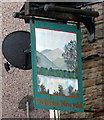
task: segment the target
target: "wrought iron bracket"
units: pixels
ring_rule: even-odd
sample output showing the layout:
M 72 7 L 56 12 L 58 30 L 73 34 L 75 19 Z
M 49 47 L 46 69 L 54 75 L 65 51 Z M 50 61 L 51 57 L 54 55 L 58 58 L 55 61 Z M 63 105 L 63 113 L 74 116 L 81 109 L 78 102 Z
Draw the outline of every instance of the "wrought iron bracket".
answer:
M 88 33 L 88 42 L 91 43 L 95 41 L 95 18 L 93 17 L 83 17 L 81 18 L 84 24 L 87 29 Z
M 56 22 L 60 22 L 65 24 L 69 22 L 69 23 L 71 22 L 77 25 L 79 30 L 80 26 L 80 22 L 84 23 L 84 24 L 88 31 L 88 42 L 90 42 L 90 43 L 95 41 L 95 17 L 98 17 L 99 15 L 99 13 L 98 12 L 93 10 L 94 9 L 89 9 L 87 8 L 83 10 L 81 9 L 71 8 L 67 7 L 69 8 L 64 7 L 56 6 L 52 4 L 46 4 L 42 5 L 29 3 L 27 1 L 19 14 L 18 12 L 13 14 L 13 17 L 18 18 L 20 18 L 25 20 L 25 23 L 29 23 L 30 18 L 31 19 L 33 20 L 33 19 L 49 21 Z
M 48 4 L 44 5 L 44 10 L 47 11 L 51 11 L 62 12 L 71 13 L 75 15 L 78 14 L 78 17 L 82 19 L 79 19 L 79 23 L 80 22 L 82 21 L 87 29 L 88 31 L 88 42 L 90 42 L 90 43 L 95 41 L 95 17 L 98 17 L 99 15 L 99 13 L 95 11 L 93 11 L 95 10 L 91 8 L 87 8 L 83 10 L 80 9 L 66 8 L 61 7 L 53 5 L 54 4 Z M 78 21 L 77 19 L 76 21 Z M 84 17 L 85 16 L 87 17 Z

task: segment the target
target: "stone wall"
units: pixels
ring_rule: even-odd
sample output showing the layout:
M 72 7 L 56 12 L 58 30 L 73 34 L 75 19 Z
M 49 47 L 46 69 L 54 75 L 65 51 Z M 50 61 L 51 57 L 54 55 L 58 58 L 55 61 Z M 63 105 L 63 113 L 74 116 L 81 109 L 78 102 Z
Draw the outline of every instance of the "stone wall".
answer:
M 0 110 L 2 110 L 2 116 L 4 118 L 26 118 L 26 111 L 22 110 L 24 109 L 18 109 L 20 101 L 26 96 L 28 95 L 32 95 L 32 85 L 31 70 L 22 70 L 12 67 L 11 68 L 9 72 L 6 71 L 4 67 L 4 64 L 6 61 L 2 55 L 3 54 L 1 53 L 0 57 L 1 57 L 2 56 L 2 60 L 0 59 L 0 70 L 1 70 L 0 75 L 2 72 L 2 75 L 1 74 L 0 76 L 0 80 L 2 76 L 2 109 L 1 108 Z M 0 39 L 0 43 L 2 43 L 2 41 L 5 37 L 7 35 L 12 32 L 16 31 L 21 30 L 29 31 L 29 24 L 25 24 L 24 20 L 18 19 L 12 17 L 13 12 L 18 12 L 23 5 L 25 3 L 17 2 L 3 2 L 1 3 L 2 7 L 2 38 L 1 38 Z M 49 111 L 47 110 L 34 109 L 34 110 L 30 112 L 30 117 L 33 118 L 49 118 Z M 0 10 L 0 14 L 1 16 L 1 12 Z M 1 69 L 1 65 L 2 67 L 2 69 Z M 1 80 L 0 81 L 1 84 Z M 2 65 L 1 64 L 2 62 Z M 1 35 L 0 36 L 1 37 Z
M 104 56 L 103 56 L 97 56 L 93 57 L 88 60 L 89 59 L 84 59 L 82 62 L 82 73 L 83 79 L 84 103 L 84 109 L 87 110 L 91 111 L 95 111 L 96 112 L 91 112 L 77 113 L 61 112 L 61 118 L 85 118 L 94 119 L 100 118 L 98 119 L 104 118 Z M 95 19 L 95 37 L 96 41 L 92 43 L 89 43 L 88 40 L 88 36 L 87 31 L 84 25 L 83 24 L 81 28 L 82 34 L 82 57 L 85 57 L 96 54 L 102 55 L 102 54 L 104 55 L 104 2 L 100 2 L 102 3 L 98 3 L 91 5 L 90 5 L 86 7 L 93 8 L 100 13 L 99 17 Z

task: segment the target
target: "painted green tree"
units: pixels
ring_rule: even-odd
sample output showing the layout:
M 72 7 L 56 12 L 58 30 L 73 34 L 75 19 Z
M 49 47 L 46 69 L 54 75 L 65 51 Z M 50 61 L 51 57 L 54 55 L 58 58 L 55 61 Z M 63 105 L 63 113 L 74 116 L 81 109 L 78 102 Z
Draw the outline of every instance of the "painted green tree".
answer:
M 71 95 L 73 91 L 73 87 L 71 85 L 68 87 L 68 91 L 69 95 Z
M 64 95 L 63 85 L 62 87 L 62 85 L 58 85 L 59 93 L 59 95 Z
M 42 93 L 48 93 L 49 95 L 49 89 L 46 90 L 46 88 L 42 83 L 39 87 L 39 92 Z
M 75 40 L 71 40 L 69 43 L 64 46 L 64 51 L 62 55 L 67 66 L 67 69 L 73 71 L 75 71 L 77 63 L 77 41 Z
M 49 94 L 49 89 L 45 92 Z
M 44 85 L 42 83 L 40 86 L 40 92 L 45 93 L 46 93 L 46 89 Z
M 70 85 L 68 88 L 68 91 L 69 95 L 74 96 L 79 96 L 79 91 L 75 89 Z
M 59 92 L 54 90 L 53 94 L 58 95 L 59 93 Z

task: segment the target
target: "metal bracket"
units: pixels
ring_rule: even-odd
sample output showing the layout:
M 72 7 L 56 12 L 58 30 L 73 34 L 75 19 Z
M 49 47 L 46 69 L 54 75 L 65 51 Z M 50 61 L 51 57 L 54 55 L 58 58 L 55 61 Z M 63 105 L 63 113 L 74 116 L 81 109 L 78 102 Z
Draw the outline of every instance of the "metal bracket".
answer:
M 43 5 L 30 3 L 25 3 L 24 9 L 23 11 L 22 9 L 20 14 L 18 13 L 13 14 L 14 17 L 16 18 L 20 18 L 25 19 L 26 24 L 28 21 L 29 23 L 29 19 L 37 19 L 46 20 L 54 22 L 55 22 L 59 21 L 57 22 L 65 23 L 65 24 L 69 22 L 70 21 L 74 21 L 76 23 L 77 21 L 78 29 L 79 27 L 78 23 L 83 22 L 88 31 L 88 42 L 90 42 L 90 43 L 95 41 L 95 17 L 98 17 L 99 15 L 99 13 L 90 8 L 87 8 L 83 10 L 81 9 L 72 8 L 68 7 L 64 7 L 56 6 L 53 4 L 41 4 Z M 24 11 L 24 15 L 23 13 Z
M 23 67 L 25 71 L 27 68 L 29 63 L 32 63 L 30 62 L 31 60 L 31 48 L 29 48 L 23 51 L 25 54 L 25 63 Z
M 88 42 L 90 42 L 90 43 L 95 41 L 95 18 L 93 17 L 89 17 L 91 18 L 86 18 L 86 21 L 83 22 L 88 31 Z
M 84 24 L 88 31 L 88 42 L 91 43 L 95 41 L 95 17 L 91 16 L 93 17 L 82 17 L 82 20 Z M 92 9 L 89 9 L 89 11 L 92 11 Z
M 90 19 L 90 22 L 88 22 L 84 23 L 88 31 L 88 42 L 90 42 L 90 43 L 95 41 L 95 18 L 93 17 L 88 19 Z

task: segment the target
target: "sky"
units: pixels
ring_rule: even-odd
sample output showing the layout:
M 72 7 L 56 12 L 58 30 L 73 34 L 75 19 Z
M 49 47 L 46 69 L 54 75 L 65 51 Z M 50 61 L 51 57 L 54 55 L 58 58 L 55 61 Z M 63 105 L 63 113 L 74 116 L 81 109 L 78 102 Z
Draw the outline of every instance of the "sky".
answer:
M 53 49 L 59 48 L 63 50 L 65 45 L 71 40 L 76 40 L 76 33 L 72 33 L 59 31 L 50 30 L 38 28 L 36 28 L 36 49 L 40 52 L 46 49 L 50 49 L 55 50 Z

